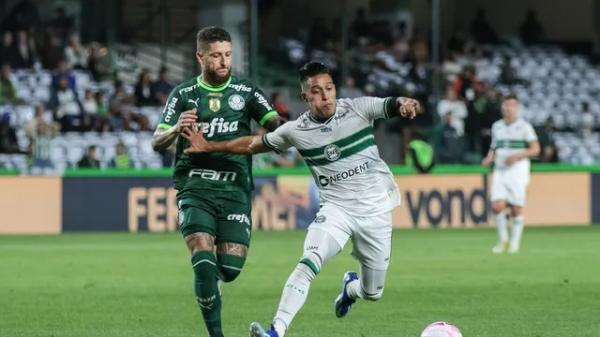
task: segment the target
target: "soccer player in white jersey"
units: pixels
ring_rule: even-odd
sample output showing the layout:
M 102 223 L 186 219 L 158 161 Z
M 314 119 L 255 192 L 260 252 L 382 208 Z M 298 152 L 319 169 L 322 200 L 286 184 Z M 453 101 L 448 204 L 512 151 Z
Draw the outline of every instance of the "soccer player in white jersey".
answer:
M 540 147 L 532 125 L 518 116 L 519 104 L 517 97 L 512 94 L 503 98 L 502 105 L 503 118 L 492 125 L 492 140 L 489 152 L 482 162 L 485 167 L 494 162 L 493 181 L 491 193 L 492 210 L 494 214 L 499 240 L 493 248 L 493 253 L 502 253 L 508 250 L 509 253 L 515 253 L 519 251 L 524 224 L 522 212 L 525 205 L 527 187 L 529 182 L 530 168 L 530 158 L 539 155 Z M 506 211 L 508 207 L 512 222 L 512 228 L 510 238 L 509 237 Z
M 349 239 L 353 241 L 353 255 L 360 264 L 360 276 L 355 272 L 345 273 L 341 292 L 335 301 L 334 309 L 337 317 L 343 317 L 358 298 L 375 301 L 381 298 L 391 253 L 392 221 L 392 211 L 400 202 L 400 192 L 388 167 L 380 157 L 373 135 L 373 120 L 399 115 L 413 119 L 419 110 L 419 103 L 413 99 L 402 97 L 390 97 L 386 98 L 366 97 L 336 100 L 336 89 L 328 68 L 319 62 L 308 62 L 299 71 L 303 99 L 310 109 L 298 118 L 261 137 L 257 136 L 243 137 L 223 142 L 206 142 L 200 133 L 189 130 L 184 134 L 191 144 L 186 153 L 219 151 L 237 153 L 252 154 L 271 150 L 281 152 L 293 146 L 302 154 L 311 171 L 320 190 L 321 208 L 309 228 L 305 239 L 303 255 L 286 282 L 281 299 L 270 329 L 265 331 L 257 322 L 251 323 L 251 337 L 283 337 L 294 317 L 305 302 L 310 285 L 325 263 L 341 251 Z

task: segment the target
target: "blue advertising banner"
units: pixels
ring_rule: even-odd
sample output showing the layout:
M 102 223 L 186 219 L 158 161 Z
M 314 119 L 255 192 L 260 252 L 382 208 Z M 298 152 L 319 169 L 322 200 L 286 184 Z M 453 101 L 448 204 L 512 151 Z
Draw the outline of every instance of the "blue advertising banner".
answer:
M 591 190 L 592 210 L 592 224 L 600 224 L 600 173 L 593 173 L 592 176 Z
M 176 191 L 171 188 L 172 179 L 168 178 L 97 177 L 68 177 L 63 179 L 63 207 L 62 211 L 63 231 L 128 231 L 132 232 L 145 231 L 163 232 L 176 230 L 177 209 L 176 204 Z

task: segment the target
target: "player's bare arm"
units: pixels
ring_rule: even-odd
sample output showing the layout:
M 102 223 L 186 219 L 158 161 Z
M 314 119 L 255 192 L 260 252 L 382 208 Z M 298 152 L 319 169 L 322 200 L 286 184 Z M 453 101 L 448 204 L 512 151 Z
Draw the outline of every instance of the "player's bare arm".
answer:
M 285 121 L 278 116 L 275 116 L 267 121 L 263 126 L 267 131 L 271 132 L 273 131 L 285 123 Z
M 406 118 L 414 119 L 421 110 L 419 102 L 415 99 L 410 98 L 406 97 L 398 97 L 396 100 L 396 105 L 399 115 Z
M 187 128 L 182 131 L 181 135 L 190 142 L 190 146 L 184 150 L 185 153 L 190 154 L 212 152 L 223 152 L 248 155 L 271 151 L 268 147 L 265 146 L 260 136 L 246 136 L 227 141 L 214 142 L 210 142 L 205 139 L 202 132 L 198 130 L 191 130 Z
M 157 128 L 153 135 L 152 142 L 153 149 L 156 151 L 162 151 L 170 147 L 180 134 L 182 130 L 194 127 L 197 118 L 196 113 L 196 109 L 192 109 L 181 113 L 178 120 L 176 124 L 169 128 Z
M 531 158 L 539 155 L 540 151 L 540 145 L 538 141 L 531 141 L 533 142 L 529 142 L 529 145 L 527 150 L 522 152 L 516 153 L 510 156 L 506 159 L 506 163 L 507 165 L 511 165 L 518 161 L 525 159 Z
M 482 165 L 486 167 L 490 166 L 493 161 L 494 161 L 495 155 L 495 151 L 492 149 L 490 149 L 487 154 L 485 158 L 482 161 Z

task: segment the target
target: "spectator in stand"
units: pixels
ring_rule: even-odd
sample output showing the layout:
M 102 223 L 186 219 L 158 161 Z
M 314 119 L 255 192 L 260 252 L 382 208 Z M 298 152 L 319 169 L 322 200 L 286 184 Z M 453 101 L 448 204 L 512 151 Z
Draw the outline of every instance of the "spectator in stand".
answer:
M 123 82 L 117 79 L 114 84 L 114 92 L 109 102 L 109 110 L 111 117 L 110 122 L 112 131 L 121 131 L 129 129 L 130 119 L 128 113 L 132 106 L 133 102 L 133 98 L 127 94 L 125 87 Z
M 88 60 L 88 68 L 92 75 L 95 81 L 102 81 L 108 79 L 111 75 L 111 61 L 109 53 L 107 48 L 96 42 L 92 42 L 90 46 L 89 51 L 90 52 Z
M 173 88 L 172 83 L 168 79 L 168 68 L 163 65 L 160 69 L 158 76 L 158 80 L 152 84 L 152 95 L 155 101 L 160 105 L 165 105 L 167 100 L 168 96 Z
M 454 116 L 453 112 L 449 111 L 442 115 L 442 122 L 441 137 L 438 151 L 437 152 L 439 156 L 439 162 L 446 164 L 459 164 L 463 162 L 463 138 L 457 131 L 455 127 Z
M 144 68 L 139 75 L 135 88 L 134 94 L 136 106 L 143 106 L 154 105 L 155 103 L 151 88 L 152 86 L 152 82 L 149 69 Z
M 2 44 L 0 47 L 0 65 L 5 63 L 11 66 L 11 68 L 15 68 L 19 63 L 19 55 L 15 45 L 14 40 L 13 33 L 9 31 L 5 31 L 2 36 Z
M 15 68 L 19 69 L 26 68 L 32 68 L 35 61 L 35 48 L 34 44 L 30 40 L 28 36 L 27 31 L 23 30 L 17 31 L 17 42 L 15 47 L 17 52 L 17 56 Z
M 36 139 L 39 129 L 39 125 L 44 124 L 48 126 L 53 132 L 58 132 L 60 129 L 60 125 L 52 120 L 50 111 L 49 119 L 45 118 L 47 117 L 46 111 L 47 112 L 45 105 L 42 103 L 35 104 L 34 117 L 27 122 L 24 127 L 25 133 L 30 140 Z
M 55 120 L 61 124 L 61 129 L 63 132 L 72 131 L 81 131 L 83 127 L 84 112 L 79 99 L 75 90 L 69 87 L 68 79 L 64 77 L 61 77 L 58 83 L 58 88 L 53 90 L 49 106 L 54 112 Z
M 472 101 L 475 97 L 475 93 L 474 88 L 475 84 L 480 82 L 476 75 L 475 68 L 472 66 L 464 66 L 463 70 L 456 80 L 454 81 L 453 86 L 454 90 L 458 93 L 460 98 L 468 101 Z
M 501 70 L 500 74 L 499 83 L 507 85 L 512 85 L 520 83 L 522 81 L 518 77 L 517 72 L 513 68 L 511 64 L 511 60 L 510 56 L 506 55 L 503 60 L 500 70 Z
M 520 33 L 523 43 L 527 45 L 544 43 L 546 37 L 544 29 L 538 19 L 536 11 L 529 9 L 527 12 L 524 20 L 520 27 Z
M 69 68 L 74 69 L 79 69 L 81 70 L 86 69 L 88 63 L 87 59 L 88 57 L 86 49 L 81 45 L 80 38 L 78 32 L 74 32 L 69 35 L 69 41 L 67 45 L 64 50 L 65 60 Z
M 57 68 L 60 61 L 64 59 L 64 51 L 61 38 L 55 33 L 49 32 L 46 37 L 45 45 L 44 46 L 42 56 L 42 64 L 43 68 L 53 70 Z
M 289 110 L 287 106 L 284 102 L 282 96 L 280 92 L 276 91 L 272 93 L 270 102 L 271 102 L 273 106 L 281 118 L 285 121 L 289 121 L 290 117 L 289 114 Z
M 29 154 L 31 158 L 31 174 L 46 174 L 55 168 L 55 166 L 50 157 L 51 145 L 52 140 L 60 129 L 59 125 L 51 120 L 52 119 L 46 120 L 46 109 L 43 103 L 38 103 L 35 108 L 35 115 L 25 126 L 25 131 L 30 141 L 30 149 Z
M 16 95 L 16 91 L 13 83 L 11 79 L 11 69 L 9 64 L 2 64 L 0 71 L 0 105 L 13 104 L 17 103 L 19 100 Z
M 96 155 L 96 146 L 92 145 L 90 145 L 82 158 L 78 163 L 78 168 L 100 168 L 100 162 L 97 160 Z
M 142 130 L 149 130 L 149 123 L 148 119 L 145 115 L 133 112 L 134 104 L 135 99 L 127 93 L 124 85 L 122 81 L 118 80 L 115 83 L 115 92 L 111 98 L 109 104 L 109 109 L 111 116 L 111 123 L 112 129 L 116 131 L 129 130 L 133 131 Z
M 64 78 L 67 82 L 70 89 L 76 90 L 76 79 L 71 69 L 66 61 L 64 59 L 60 60 L 54 73 L 52 79 L 52 88 L 54 89 L 58 88 L 59 82 Z
M 364 92 L 355 86 L 355 81 L 353 77 L 351 76 L 347 76 L 344 82 L 344 85 L 340 87 L 338 94 L 339 99 L 340 98 L 353 98 L 365 96 Z
M 465 147 L 467 151 L 481 152 L 482 156 L 486 156 L 491 140 L 491 127 L 494 122 L 501 118 L 500 106 L 497 93 L 492 86 L 486 84 L 481 82 L 476 82 L 474 87 L 475 95 L 475 99 L 467 104 L 467 108 L 468 114 L 465 120 L 465 132 L 466 142 Z
M 443 61 L 442 67 L 442 71 L 447 81 L 453 82 L 457 79 L 463 68 L 463 66 L 459 60 L 461 53 L 454 51 L 450 51 L 450 56 Z
M 128 155 L 125 147 L 123 143 L 120 142 L 116 144 L 115 149 L 115 157 L 110 161 L 109 166 L 110 167 L 120 169 L 132 168 L 131 162 Z
M 480 96 L 478 100 L 474 101 L 473 105 L 479 117 L 479 125 L 481 129 L 479 134 L 481 138 L 481 156 L 485 157 L 489 151 L 491 143 L 491 130 L 493 123 L 502 118 L 500 96 L 499 92 L 495 90 L 493 86 L 490 85 L 485 87 L 485 95 Z M 474 127 L 473 130 L 469 134 L 475 137 L 477 134 Z M 477 149 L 474 145 L 472 149 Z
M 473 37 L 475 37 L 476 42 L 480 44 L 494 44 L 498 42 L 498 35 L 488 22 L 485 16 L 485 12 L 483 8 L 478 8 L 476 13 L 476 17 L 472 23 L 470 32 Z
M 540 143 L 541 152 L 540 153 L 540 161 L 548 163 L 554 163 L 558 162 L 558 153 L 557 148 L 555 144 L 554 137 L 554 123 L 551 115 L 550 117 L 547 118 L 542 127 L 535 128 L 536 134 L 538 135 L 538 139 Z
M 96 101 L 97 111 L 97 118 L 95 127 L 96 131 L 103 132 L 110 130 L 110 122 L 109 109 L 105 101 L 104 96 L 102 92 L 96 92 L 94 95 L 94 100 Z
M 0 153 L 16 153 L 20 152 L 15 129 L 10 123 L 10 115 L 7 113 L 3 113 L 5 114 L 0 115 Z
M 93 93 L 90 89 L 86 89 L 84 93 L 84 98 L 82 104 L 83 109 L 85 114 L 84 123 L 85 130 L 91 130 L 100 131 L 101 129 L 99 126 L 101 117 L 99 114 L 99 110 L 98 103 Z
M 451 122 L 453 127 L 456 131 L 457 137 L 463 137 L 464 133 L 464 121 L 468 114 L 467 108 L 464 102 L 458 98 L 455 90 L 449 85 L 446 90 L 446 94 L 445 98 L 438 102 L 437 111 L 440 117 L 440 118 L 448 120 Z M 452 116 L 449 118 L 446 116 L 449 112 Z

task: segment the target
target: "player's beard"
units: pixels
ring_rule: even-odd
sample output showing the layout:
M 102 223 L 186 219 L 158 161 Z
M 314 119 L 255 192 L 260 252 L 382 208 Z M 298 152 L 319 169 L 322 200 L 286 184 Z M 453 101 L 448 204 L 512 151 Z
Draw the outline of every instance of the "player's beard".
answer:
M 204 81 L 212 85 L 216 86 L 222 84 L 227 81 L 231 74 L 231 68 L 228 68 L 227 73 L 224 75 L 220 75 L 215 71 L 211 71 L 207 70 L 203 75 L 203 77 Z

